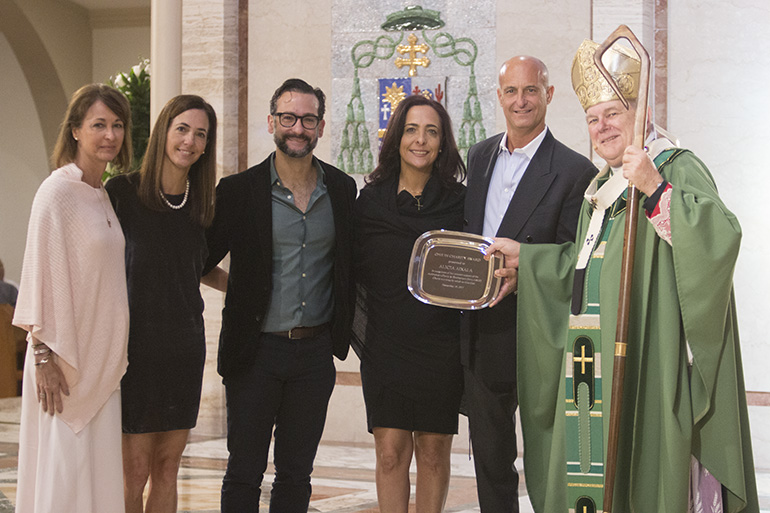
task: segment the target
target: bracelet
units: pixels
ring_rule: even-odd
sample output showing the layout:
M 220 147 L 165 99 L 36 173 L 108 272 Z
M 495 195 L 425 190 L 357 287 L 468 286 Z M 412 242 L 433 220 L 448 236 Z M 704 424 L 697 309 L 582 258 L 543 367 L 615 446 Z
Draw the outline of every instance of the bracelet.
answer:
M 33 352 L 34 355 L 40 355 L 49 354 L 51 353 L 51 349 L 48 347 L 44 348 L 46 349 L 35 349 Z
M 50 360 L 50 356 L 47 356 L 34 364 L 35 366 L 39 366 L 49 362 Z

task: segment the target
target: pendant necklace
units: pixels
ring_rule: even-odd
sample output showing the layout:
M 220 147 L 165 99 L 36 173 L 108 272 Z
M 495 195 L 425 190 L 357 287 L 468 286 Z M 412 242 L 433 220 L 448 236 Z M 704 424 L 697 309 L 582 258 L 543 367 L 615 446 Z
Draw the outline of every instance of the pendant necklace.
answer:
M 178 210 L 185 206 L 189 196 L 190 186 L 190 182 L 188 177 L 186 180 L 186 186 L 185 190 L 184 197 L 180 204 L 176 205 L 172 204 L 166 197 L 162 190 L 159 190 L 160 195 L 165 204 L 170 208 L 174 210 Z
M 104 203 L 105 200 L 104 197 L 106 193 L 102 184 L 97 188 L 93 188 L 100 204 L 105 214 L 106 220 L 109 228 L 111 228 L 111 222 L 109 212 L 105 206 Z
M 422 191 L 416 194 L 414 193 L 405 186 L 401 185 L 403 186 L 400 186 L 400 191 L 405 191 L 412 195 L 416 203 L 417 210 L 420 211 L 423 206 L 421 201 L 422 199 Z

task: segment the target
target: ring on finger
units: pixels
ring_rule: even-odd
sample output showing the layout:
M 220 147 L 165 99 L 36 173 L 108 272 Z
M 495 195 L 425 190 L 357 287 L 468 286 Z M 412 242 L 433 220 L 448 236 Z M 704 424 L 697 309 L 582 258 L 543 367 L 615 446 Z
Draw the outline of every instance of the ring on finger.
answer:
M 46 394 L 44 392 L 40 392 L 39 395 L 40 399 L 44 399 L 46 398 Z

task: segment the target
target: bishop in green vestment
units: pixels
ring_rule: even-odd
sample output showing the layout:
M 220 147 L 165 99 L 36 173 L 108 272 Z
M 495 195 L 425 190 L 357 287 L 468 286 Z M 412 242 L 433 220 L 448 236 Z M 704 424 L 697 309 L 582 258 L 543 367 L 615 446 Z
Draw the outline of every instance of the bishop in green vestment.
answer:
M 614 513 L 712 511 L 759 512 L 732 282 L 741 236 L 739 222 L 720 199 L 713 178 L 704 164 L 691 152 L 677 148 L 663 137 L 649 142 L 647 151 L 632 147 L 634 110 L 628 110 L 591 66 L 595 43 L 586 41 L 573 62 L 573 84 L 584 108 L 593 147 L 608 163 L 588 189 L 578 222 L 577 243 L 532 245 L 503 241 L 490 247 L 504 252 L 509 262 L 518 255 L 518 376 L 526 483 L 534 509 L 539 513 L 610 511 Z M 638 222 L 625 381 L 613 508 L 601 504 L 608 430 L 613 359 L 625 217 L 624 184 L 616 183 L 627 179 L 641 191 L 644 209 Z M 632 99 L 639 81 L 629 69 L 628 56 L 611 55 L 608 67 Z M 708 498 L 698 495 L 698 480 L 705 476 L 713 482 L 716 493 Z

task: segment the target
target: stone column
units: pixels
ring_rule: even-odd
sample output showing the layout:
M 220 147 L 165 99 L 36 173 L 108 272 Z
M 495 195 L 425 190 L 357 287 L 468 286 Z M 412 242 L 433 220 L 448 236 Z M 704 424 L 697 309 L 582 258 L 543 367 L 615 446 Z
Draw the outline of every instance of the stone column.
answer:
M 217 166 L 219 176 L 233 174 L 243 169 L 238 169 L 239 123 L 238 101 L 239 97 L 239 0 L 185 0 L 182 15 L 182 38 L 184 46 L 181 52 L 181 60 L 184 70 L 180 79 L 184 93 L 201 95 L 214 107 L 218 117 Z
M 161 109 L 169 99 L 181 93 L 182 87 L 182 0 L 152 0 L 151 10 L 151 126 L 153 125 Z
M 216 150 L 217 174 L 221 177 L 238 172 L 239 118 L 238 104 L 239 68 L 238 24 L 239 20 L 239 0 L 184 0 L 181 14 L 182 40 L 184 44 L 181 50 L 181 88 L 184 93 L 199 95 L 212 105 L 217 115 L 217 146 Z M 225 397 L 224 388 L 216 371 L 216 361 L 218 337 L 221 324 L 221 311 L 225 295 L 203 285 L 201 289 L 206 307 L 204 312 L 207 346 L 207 359 L 204 371 L 201 404 L 195 434 L 206 436 L 224 436 L 226 432 Z M 221 264 L 225 269 L 229 264 L 229 257 Z

